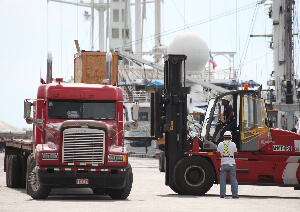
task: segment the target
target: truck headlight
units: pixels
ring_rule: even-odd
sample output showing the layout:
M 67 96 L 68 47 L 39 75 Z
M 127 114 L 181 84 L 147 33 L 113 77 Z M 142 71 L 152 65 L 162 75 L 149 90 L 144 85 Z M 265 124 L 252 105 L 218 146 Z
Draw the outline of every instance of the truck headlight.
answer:
M 58 153 L 42 153 L 42 160 L 58 160 Z
M 127 162 L 127 156 L 125 155 L 108 155 L 108 161 L 111 162 Z

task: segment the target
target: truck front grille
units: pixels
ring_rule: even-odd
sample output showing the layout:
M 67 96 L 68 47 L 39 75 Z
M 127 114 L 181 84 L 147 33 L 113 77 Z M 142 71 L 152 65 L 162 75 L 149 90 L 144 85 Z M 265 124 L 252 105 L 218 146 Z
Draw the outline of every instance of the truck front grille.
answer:
M 105 144 L 105 133 L 103 130 L 84 128 L 86 129 L 78 128 L 70 128 L 63 131 L 63 150 L 62 163 L 98 163 L 104 164 Z

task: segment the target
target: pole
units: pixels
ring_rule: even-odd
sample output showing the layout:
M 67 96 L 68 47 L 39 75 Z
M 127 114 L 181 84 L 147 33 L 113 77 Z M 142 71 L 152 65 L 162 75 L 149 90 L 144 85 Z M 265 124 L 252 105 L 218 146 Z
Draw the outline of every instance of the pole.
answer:
M 154 48 L 156 49 L 160 47 L 161 45 L 161 13 L 161 1 L 159 0 L 155 0 L 155 46 Z M 155 55 L 155 63 L 161 64 L 161 55 Z
M 141 14 L 141 0 L 135 0 L 135 32 L 135 51 L 138 52 L 142 52 L 142 48 L 141 33 L 142 35 L 141 27 L 141 23 L 142 19 Z
M 91 8 L 92 23 L 91 26 L 91 51 L 95 50 L 94 49 L 94 0 L 91 0 L 92 7 Z

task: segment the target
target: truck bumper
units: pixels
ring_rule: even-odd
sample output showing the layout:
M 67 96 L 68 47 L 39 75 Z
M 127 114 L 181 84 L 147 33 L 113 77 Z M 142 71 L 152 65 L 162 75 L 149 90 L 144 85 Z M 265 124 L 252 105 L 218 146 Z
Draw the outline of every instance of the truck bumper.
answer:
M 85 168 L 87 167 L 81 169 L 77 168 L 65 168 L 41 167 L 37 166 L 37 176 L 40 183 L 52 187 L 76 187 L 99 188 L 108 188 L 119 189 L 125 187 L 126 179 L 126 168 L 122 167 L 116 168 L 118 167 L 101 167 L 101 169 Z M 78 184 L 78 180 L 84 179 L 84 182 L 88 182 L 88 184 Z

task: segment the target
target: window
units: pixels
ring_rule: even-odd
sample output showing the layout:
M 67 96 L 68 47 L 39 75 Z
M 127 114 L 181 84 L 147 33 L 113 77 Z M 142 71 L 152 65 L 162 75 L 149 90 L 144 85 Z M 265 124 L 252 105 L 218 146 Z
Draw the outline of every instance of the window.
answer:
M 115 28 L 113 28 L 112 31 L 112 38 L 114 38 L 118 39 L 119 37 L 119 29 Z
M 245 96 L 243 99 L 243 106 L 244 104 L 243 111 L 243 131 L 246 131 L 254 128 L 254 116 L 253 111 L 254 113 L 253 106 L 253 99 L 249 97 Z
M 131 143 L 130 141 L 130 146 L 133 147 L 150 147 L 151 145 L 151 141 L 132 141 Z
M 139 112 L 139 121 L 148 121 L 149 120 L 148 117 L 148 112 Z
M 129 30 L 127 27 L 125 30 L 126 34 L 125 35 L 126 36 L 125 39 L 129 39 Z M 124 33 L 124 29 L 122 29 L 122 38 L 124 38 Z
M 269 120 L 268 121 L 271 125 L 272 123 L 272 127 L 277 128 L 277 113 L 268 113 L 267 115 Z
M 124 112 L 125 118 L 123 118 L 127 121 L 129 121 L 128 112 L 127 108 L 125 106 L 124 108 Z
M 119 22 L 119 10 L 117 9 L 113 9 L 113 22 Z
M 265 113 L 264 104 L 261 100 L 255 99 L 251 97 L 247 96 L 246 96 L 244 97 L 243 98 L 243 131 L 246 131 L 256 129 L 260 127 L 264 127 L 264 120 L 266 115 Z
M 48 100 L 48 117 L 55 119 L 81 119 L 104 120 L 114 120 L 116 116 L 116 107 L 115 102 L 103 101 L 88 101 L 68 100 Z

